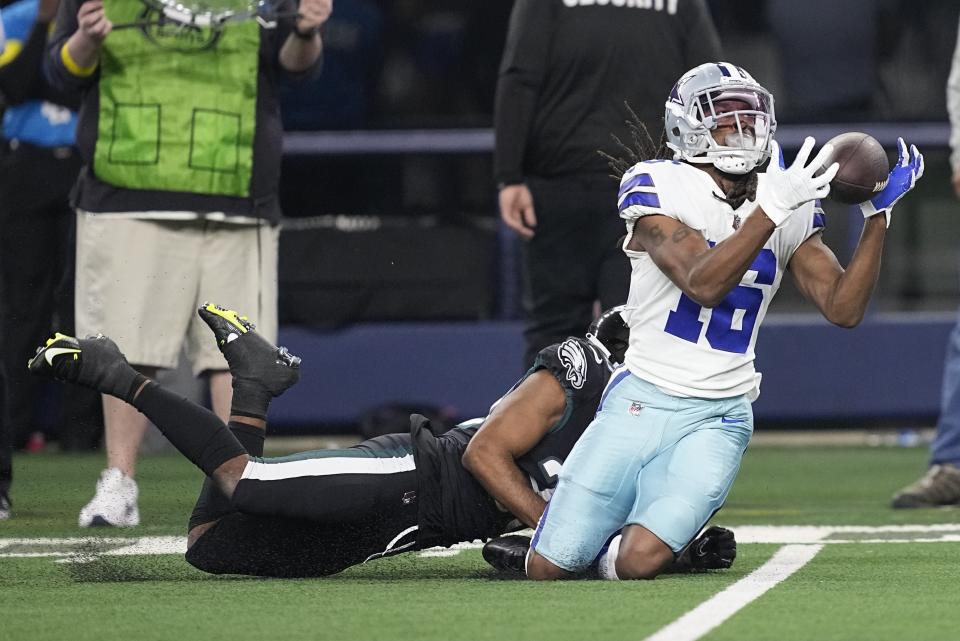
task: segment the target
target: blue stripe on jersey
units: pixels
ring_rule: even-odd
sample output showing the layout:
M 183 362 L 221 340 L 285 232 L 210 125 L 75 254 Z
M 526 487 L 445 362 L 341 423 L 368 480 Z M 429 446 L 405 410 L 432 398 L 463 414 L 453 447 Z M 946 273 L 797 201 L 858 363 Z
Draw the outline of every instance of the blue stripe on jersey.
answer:
M 728 77 L 731 75 L 729 70 L 721 63 L 716 63 L 719 68 L 720 69 L 723 76 L 727 76 Z
M 657 193 L 635 192 L 628 195 L 624 200 L 620 208 L 622 210 L 633 205 L 638 205 L 648 207 L 657 208 L 661 207 Z
M 602 410 L 604 402 L 611 389 L 621 382 L 625 378 L 630 375 L 630 371 L 624 367 L 609 381 L 601 397 L 597 410 L 597 414 Z
M 618 198 L 621 198 L 628 192 L 638 187 L 655 187 L 651 174 L 639 174 L 632 177 L 620 187 Z
M 825 218 L 821 199 L 816 199 L 814 203 L 814 212 L 812 226 L 813 230 L 825 228 Z

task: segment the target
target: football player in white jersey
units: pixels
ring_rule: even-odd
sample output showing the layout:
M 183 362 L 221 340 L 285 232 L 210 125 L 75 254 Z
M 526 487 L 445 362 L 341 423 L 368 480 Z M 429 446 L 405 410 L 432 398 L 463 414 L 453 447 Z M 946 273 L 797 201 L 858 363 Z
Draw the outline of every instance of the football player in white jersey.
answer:
M 595 419 L 577 443 L 562 470 L 557 490 L 539 523 L 527 559 L 527 575 L 534 579 L 559 579 L 595 565 L 604 578 L 653 578 L 671 564 L 725 501 L 754 428 L 750 402 L 758 396 L 760 378 L 753 366 L 756 333 L 787 268 L 800 289 L 831 323 L 851 328 L 861 321 L 879 274 L 881 252 L 893 205 L 910 190 L 923 171 L 922 155 L 899 140 L 900 159 L 883 191 L 860 206 L 866 220 L 858 248 L 845 270 L 822 240 L 823 216 L 817 200 L 826 196 L 838 165 L 819 171 L 833 150 L 827 145 L 810 161 L 815 141 L 807 137 L 792 165 L 785 167 L 775 136 L 773 96 L 740 67 L 724 62 L 696 66 L 676 83 L 666 103 L 665 137 L 673 159 L 640 161 L 623 174 L 617 204 L 628 229 L 623 248 L 631 260 L 632 274 L 626 317 L 631 332 L 625 365 L 610 378 Z

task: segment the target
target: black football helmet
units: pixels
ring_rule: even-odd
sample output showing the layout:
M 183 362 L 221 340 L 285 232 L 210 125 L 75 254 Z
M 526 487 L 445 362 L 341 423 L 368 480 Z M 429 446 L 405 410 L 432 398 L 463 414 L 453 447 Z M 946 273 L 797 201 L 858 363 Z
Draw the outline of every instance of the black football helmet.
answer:
M 614 366 L 618 366 L 623 363 L 629 340 L 629 328 L 622 316 L 622 312 L 627 308 L 624 304 L 604 311 L 591 325 L 586 335 L 586 339 L 604 354 L 608 361 Z

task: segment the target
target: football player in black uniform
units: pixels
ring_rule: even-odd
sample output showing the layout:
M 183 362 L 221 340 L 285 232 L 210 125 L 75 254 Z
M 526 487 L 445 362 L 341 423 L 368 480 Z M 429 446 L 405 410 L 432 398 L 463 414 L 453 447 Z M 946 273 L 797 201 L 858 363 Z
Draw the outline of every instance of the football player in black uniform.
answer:
M 425 417 L 412 415 L 410 433 L 379 436 L 347 449 L 311 451 L 279 458 L 262 458 L 268 403 L 299 379 L 299 359 L 262 338 L 248 320 L 209 303 L 198 311 L 213 331 L 234 377 L 234 398 L 228 427 L 207 410 L 173 394 L 133 370 L 113 342 L 103 336 L 83 340 L 56 334 L 29 363 L 33 372 L 90 387 L 128 401 L 149 417 L 178 449 L 208 475 L 189 523 L 187 561 L 207 572 L 292 577 L 329 575 L 368 560 L 407 551 L 492 537 L 527 526 L 535 526 L 555 485 L 560 465 L 593 416 L 612 369 L 622 360 L 628 334 L 617 308 L 602 315 L 585 338 L 573 338 L 541 350 L 534 366 L 492 408 L 487 418 L 468 421 L 438 435 Z M 507 539 L 490 549 L 515 559 L 523 539 Z M 714 553 L 714 567 L 729 566 Z M 494 567 L 514 567 L 507 561 Z

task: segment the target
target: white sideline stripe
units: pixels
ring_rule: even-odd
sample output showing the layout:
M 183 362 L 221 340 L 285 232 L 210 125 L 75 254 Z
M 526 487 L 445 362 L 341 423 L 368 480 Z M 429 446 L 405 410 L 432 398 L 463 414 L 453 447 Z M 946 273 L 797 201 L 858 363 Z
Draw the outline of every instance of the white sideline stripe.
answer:
M 0 539 L 0 558 L 70 557 L 75 556 L 121 556 L 175 554 L 185 554 L 187 547 L 187 538 L 179 536 L 157 536 L 155 537 L 121 538 L 116 537 L 108 538 L 87 537 L 69 538 L 34 538 Z M 4 553 L 3 549 L 10 546 L 69 546 L 74 549 L 58 551 Z M 122 547 L 101 551 L 96 548 L 107 545 L 122 545 Z
M 933 543 L 960 542 L 960 524 L 864 526 L 733 526 L 738 544 L 867 544 L 890 543 Z M 0 558 L 69 557 L 86 554 L 85 545 L 92 553 L 97 547 L 112 545 L 121 547 L 97 553 L 98 555 L 117 556 L 165 554 L 183 554 L 186 549 L 186 538 L 177 536 L 157 536 L 153 537 L 87 537 L 65 538 L 0 538 Z M 436 547 L 421 551 L 419 555 L 425 557 L 438 557 L 455 556 L 461 551 L 482 548 L 483 542 L 475 541 L 456 544 L 448 548 Z M 14 552 L 4 552 L 11 546 L 34 546 L 47 548 L 61 546 L 66 549 L 37 552 L 26 550 Z M 859 534 L 864 536 L 847 538 L 826 538 L 839 534 Z M 904 536 L 885 538 L 869 536 L 883 533 L 900 534 Z M 530 536 L 533 530 L 527 529 L 515 533 Z
M 415 470 L 414 456 L 409 454 L 402 457 L 380 458 L 334 457 L 326 457 L 275 463 L 261 463 L 254 461 L 249 461 L 242 475 L 242 479 L 248 479 L 266 481 L 281 480 L 302 477 L 310 477 L 343 474 L 392 474 Z
M 793 574 L 816 556 L 823 546 L 819 545 L 786 545 L 779 550 L 761 567 L 650 636 L 644 641 L 695 641 L 708 633 L 741 609 Z
M 866 542 L 870 534 L 939 534 L 944 537 L 953 534 L 960 534 L 960 524 L 935 524 L 931 525 L 895 525 L 873 526 L 732 526 L 738 543 L 779 543 L 784 544 L 823 543 L 834 543 L 847 542 L 854 539 L 824 539 L 839 534 L 859 534 L 863 536 L 857 538 L 855 542 Z M 917 536 L 904 538 L 904 540 L 917 541 Z M 885 542 L 893 542 L 895 539 L 884 539 Z

